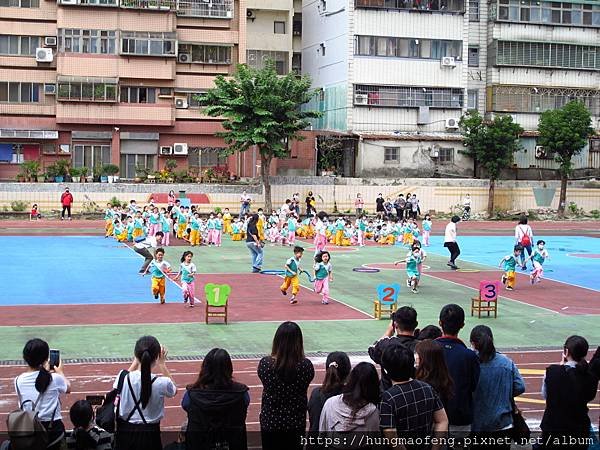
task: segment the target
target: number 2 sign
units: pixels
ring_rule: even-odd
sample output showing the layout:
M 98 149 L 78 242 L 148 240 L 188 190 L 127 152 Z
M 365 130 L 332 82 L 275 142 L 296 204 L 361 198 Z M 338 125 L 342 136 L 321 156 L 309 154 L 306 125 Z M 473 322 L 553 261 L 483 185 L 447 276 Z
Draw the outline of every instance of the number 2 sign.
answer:
M 377 287 L 378 298 L 381 304 L 385 304 L 389 305 L 392 304 L 397 303 L 398 297 L 400 290 L 400 284 L 385 285 L 387 284 L 382 284 Z
M 480 300 L 485 301 L 496 301 L 500 290 L 500 281 L 481 281 L 479 286 Z

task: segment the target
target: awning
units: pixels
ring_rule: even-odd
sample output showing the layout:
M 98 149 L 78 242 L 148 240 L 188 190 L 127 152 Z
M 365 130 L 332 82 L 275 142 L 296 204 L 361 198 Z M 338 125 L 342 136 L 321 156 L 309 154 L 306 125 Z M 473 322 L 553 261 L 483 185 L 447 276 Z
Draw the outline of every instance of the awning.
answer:
M 9 162 L 13 161 L 12 160 L 12 156 L 13 152 L 12 148 L 12 144 L 0 144 L 0 161 Z
M 150 140 L 121 140 L 120 147 L 120 154 L 132 154 L 157 155 L 158 153 L 158 141 Z
M 46 139 L 51 140 L 58 139 L 58 131 L 54 130 L 32 130 L 10 129 L 0 129 L 0 137 L 3 138 L 28 139 Z

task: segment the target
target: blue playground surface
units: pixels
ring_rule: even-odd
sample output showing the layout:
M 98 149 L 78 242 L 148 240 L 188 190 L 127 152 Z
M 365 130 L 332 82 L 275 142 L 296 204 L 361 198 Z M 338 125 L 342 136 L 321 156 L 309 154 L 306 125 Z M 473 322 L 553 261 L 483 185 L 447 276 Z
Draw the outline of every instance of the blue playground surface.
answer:
M 0 276 L 0 280 L 3 290 L 2 305 L 69 304 L 86 304 L 97 303 L 106 304 L 137 303 L 148 302 L 151 298 L 149 276 L 142 277 L 137 274 L 143 259 L 131 250 L 125 248 L 115 251 L 115 247 L 122 246 L 114 240 L 101 237 L 77 236 L 0 236 L 0 248 L 4 249 L 5 263 Z
M 551 236 L 534 236 L 534 246 L 538 239 L 543 239 L 546 243 L 546 248 L 551 258 L 544 263 L 545 278 L 584 288 L 600 291 L 600 239 L 591 237 Z M 515 244 L 513 236 L 459 236 L 458 241 L 461 251 L 458 261 L 460 267 L 460 260 L 498 268 L 498 264 L 502 257 L 511 254 Z M 443 256 L 449 256 L 447 249 L 443 247 L 443 237 L 436 236 L 431 239 L 431 246 L 426 250 L 430 253 Z M 596 258 L 575 256 L 575 255 L 596 255 Z

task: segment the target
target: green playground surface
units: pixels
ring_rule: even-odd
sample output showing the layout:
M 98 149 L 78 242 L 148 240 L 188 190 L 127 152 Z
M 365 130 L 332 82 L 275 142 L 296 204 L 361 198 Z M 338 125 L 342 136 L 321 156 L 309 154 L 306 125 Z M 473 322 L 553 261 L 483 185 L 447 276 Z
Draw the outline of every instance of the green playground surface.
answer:
M 192 248 L 176 246 L 166 248 L 166 259 L 177 269 L 182 251 L 191 249 L 201 277 L 209 282 L 211 274 L 229 274 L 233 288 L 280 299 L 286 308 L 283 319 L 273 320 L 270 310 L 258 311 L 264 314 L 264 321 L 232 322 L 228 324 L 182 323 L 156 323 L 152 315 L 140 323 L 123 325 L 107 324 L 86 324 L 86 315 L 81 315 L 81 325 L 27 326 L 28 317 L 24 314 L 21 326 L 2 326 L 0 305 L 0 360 L 20 360 L 23 343 L 29 338 L 40 337 L 51 343 L 51 347 L 60 349 L 64 358 L 72 360 L 87 358 L 129 358 L 135 341 L 140 335 L 153 334 L 167 347 L 172 357 L 201 356 L 214 347 L 224 347 L 233 355 L 253 357 L 269 352 L 273 335 L 279 323 L 284 320 L 295 320 L 293 308 L 278 290 L 264 290 L 264 275 L 256 275 L 249 283 L 246 275 L 242 284 L 236 284 L 236 274 L 249 274 L 250 256 L 244 244 L 225 237 L 221 248 L 208 247 Z M 470 300 L 477 292 L 458 279 L 452 280 L 453 273 L 446 268 L 447 255 L 429 252 L 419 294 L 414 294 L 406 287 L 404 269 L 382 270 L 377 273 L 357 273 L 351 269 L 365 265 L 389 264 L 406 256 L 407 249 L 397 246 L 367 246 L 355 251 L 338 251 L 330 247 L 335 280 L 330 284 L 332 298 L 368 314 L 373 314 L 373 302 L 378 284 L 399 283 L 402 287 L 398 301 L 399 305 L 411 305 L 418 310 L 419 327 L 437 323 L 440 308 L 447 303 L 457 303 L 465 309 L 467 320 L 461 335 L 466 342 L 470 331 L 476 324 L 487 324 L 493 328 L 497 347 L 505 349 L 561 347 L 566 336 L 576 333 L 584 335 L 591 344 L 600 342 L 600 329 L 597 316 L 592 314 L 565 314 L 543 308 L 543 297 L 569 305 L 569 298 L 556 299 L 550 285 L 526 286 L 539 297 L 531 304 L 522 298 L 518 301 L 500 297 L 498 319 L 470 317 Z M 326 307 L 313 299 L 314 305 L 314 320 L 299 320 L 304 334 L 306 353 L 314 353 L 341 350 L 349 352 L 365 352 L 370 344 L 384 333 L 388 321 L 371 319 L 351 320 L 331 314 Z M 263 269 L 282 269 L 285 262 L 292 254 L 292 248 L 266 244 Z M 462 261 L 461 268 L 481 271 L 468 274 L 479 279 L 499 279 L 500 272 L 492 267 Z M 98 303 L 102 303 L 102 293 L 111 287 L 111 279 L 99 278 L 95 280 L 98 293 Z M 179 290 L 172 282 L 167 283 L 167 301 L 181 303 Z M 303 258 L 304 268 L 312 267 L 312 243 L 299 243 L 307 249 Z M 109 251 L 116 256 L 132 255 L 131 249 L 114 245 Z M 137 273 L 115 273 L 115 277 L 138 277 Z M 306 277 L 301 277 L 301 284 L 307 288 L 311 287 Z M 48 277 L 57 270 L 47 264 Z M 100 259 L 93 264 L 111 264 Z M 148 292 L 148 303 L 156 302 Z M 127 299 L 127 292 L 119 292 L 123 297 Z M 299 302 L 304 299 L 300 291 Z M 109 312 L 112 305 L 105 304 Z

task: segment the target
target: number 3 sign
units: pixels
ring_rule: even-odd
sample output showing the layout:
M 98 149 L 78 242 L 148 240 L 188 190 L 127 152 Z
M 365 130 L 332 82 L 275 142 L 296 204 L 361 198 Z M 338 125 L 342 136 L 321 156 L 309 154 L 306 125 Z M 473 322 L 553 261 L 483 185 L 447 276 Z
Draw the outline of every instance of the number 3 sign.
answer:
M 496 301 L 500 290 L 500 281 L 481 281 L 479 286 L 480 300 L 483 301 Z
M 388 305 L 392 304 L 397 303 L 398 297 L 400 290 L 400 284 L 385 285 L 387 284 L 382 284 L 377 287 L 377 292 L 380 303 Z

